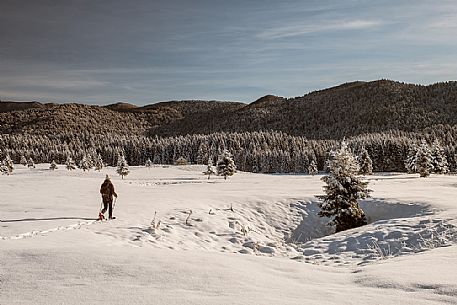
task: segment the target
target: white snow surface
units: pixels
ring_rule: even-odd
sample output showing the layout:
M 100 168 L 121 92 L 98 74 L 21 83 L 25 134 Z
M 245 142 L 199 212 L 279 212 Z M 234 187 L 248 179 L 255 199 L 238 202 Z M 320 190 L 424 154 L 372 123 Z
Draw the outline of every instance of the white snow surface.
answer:
M 207 178 L 204 174 L 205 166 L 177 166 L 131 167 L 129 175 L 122 180 L 115 172 L 115 168 L 105 168 L 100 172 L 67 171 L 63 165 L 53 172 L 47 164 L 38 164 L 36 170 L 17 165 L 12 175 L 0 177 L 0 304 L 267 304 L 457 304 L 457 175 L 433 175 L 425 179 L 415 175 L 390 173 L 367 176 L 373 197 L 360 203 L 371 221 L 368 225 L 336 234 L 326 224 L 327 220 L 319 217 L 316 195 L 323 194 L 321 175 L 265 175 L 239 172 L 225 181 L 222 177 Z M 102 222 L 94 220 L 100 208 L 99 188 L 107 173 L 111 176 L 119 197 L 114 210 L 115 220 Z

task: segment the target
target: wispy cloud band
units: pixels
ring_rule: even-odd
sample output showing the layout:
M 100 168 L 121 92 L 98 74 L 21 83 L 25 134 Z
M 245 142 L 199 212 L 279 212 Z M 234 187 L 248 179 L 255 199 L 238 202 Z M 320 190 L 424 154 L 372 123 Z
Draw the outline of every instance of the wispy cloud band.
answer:
M 383 24 L 379 21 L 373 20 L 342 20 L 338 21 L 334 21 L 325 23 L 312 23 L 314 24 L 306 23 L 297 23 L 285 26 L 267 29 L 257 34 L 257 38 L 266 39 L 276 39 L 299 36 L 313 33 L 334 31 L 353 30 L 359 30 L 377 27 Z

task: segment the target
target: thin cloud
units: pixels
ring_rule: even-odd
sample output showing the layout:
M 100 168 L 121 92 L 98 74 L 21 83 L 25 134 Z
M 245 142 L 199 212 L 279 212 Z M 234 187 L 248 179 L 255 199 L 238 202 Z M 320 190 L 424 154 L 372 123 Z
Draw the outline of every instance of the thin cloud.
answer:
M 442 30 L 456 29 L 457 27 L 457 14 L 449 16 L 441 17 L 440 20 L 436 20 L 430 23 L 429 26 L 430 27 L 436 29 L 444 29 Z
M 296 24 L 288 26 L 268 29 L 257 34 L 257 37 L 263 39 L 276 39 L 299 36 L 313 33 L 334 31 L 353 30 L 360 30 L 372 28 L 380 26 L 382 23 L 378 21 L 372 20 L 341 20 L 343 21 L 325 23 L 307 24 Z

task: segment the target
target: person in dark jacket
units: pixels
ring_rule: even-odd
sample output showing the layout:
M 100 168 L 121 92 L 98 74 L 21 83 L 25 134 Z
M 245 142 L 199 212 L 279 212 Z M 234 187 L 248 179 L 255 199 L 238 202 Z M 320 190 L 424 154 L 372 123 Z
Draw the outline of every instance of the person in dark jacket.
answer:
M 109 211 L 109 219 L 113 219 L 112 213 L 113 211 L 113 196 L 117 198 L 117 194 L 115 191 L 114 186 L 111 181 L 109 176 L 107 174 L 106 177 L 100 188 L 100 192 L 102 196 L 103 206 L 103 208 L 99 215 L 100 220 L 101 219 L 105 219 L 104 214 L 108 208 Z

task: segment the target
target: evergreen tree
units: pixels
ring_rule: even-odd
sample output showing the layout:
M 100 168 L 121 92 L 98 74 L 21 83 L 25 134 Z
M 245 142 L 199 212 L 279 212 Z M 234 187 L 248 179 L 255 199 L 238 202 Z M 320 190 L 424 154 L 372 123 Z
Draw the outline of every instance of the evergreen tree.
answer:
M 208 179 L 210 179 L 210 176 L 216 174 L 216 172 L 214 170 L 212 163 L 212 159 L 211 156 L 208 160 L 207 166 L 207 170 L 203 173 L 206 175 L 208 175 Z
M 359 162 L 360 168 L 359 173 L 363 175 L 371 175 L 373 170 L 372 161 L 369 155 L 367 150 L 363 147 L 359 158 Z
M 96 158 L 95 163 L 95 170 L 100 171 L 101 171 L 101 170 L 104 166 L 102 157 L 99 152 Z
M 154 155 L 153 161 L 154 162 L 152 163 L 157 165 L 162 163 L 161 160 L 161 156 L 159 154 L 155 154 L 157 155 Z
M 329 174 L 320 179 L 325 182 L 324 191 L 326 195 L 317 197 L 323 200 L 319 204 L 321 210 L 318 214 L 322 217 L 328 217 L 332 219 L 331 224 L 336 226 L 336 232 L 349 229 L 367 224 L 366 215 L 359 206 L 358 199 L 368 198 L 370 190 L 367 188 L 368 182 L 362 181 L 357 175 L 359 171 L 359 166 L 355 158 L 348 148 L 346 143 L 343 141 L 340 149 L 333 153 L 333 157 L 329 162 Z
M 2 174 L 3 175 L 10 175 L 10 172 L 7 165 L 6 165 L 4 161 L 3 160 L 0 164 L 0 171 Z
M 330 173 L 330 167 L 331 163 L 333 160 L 335 155 L 335 151 L 334 150 L 330 150 L 326 155 L 326 160 L 324 164 L 324 170 L 326 173 Z
M 202 142 L 199 146 L 197 153 L 197 157 L 196 160 L 197 164 L 204 164 L 204 162 L 208 157 L 208 152 L 209 148 L 206 142 Z
M 227 176 L 231 176 L 236 172 L 236 168 L 233 158 L 232 160 L 232 156 L 229 151 L 225 150 L 219 157 L 217 164 L 217 171 L 218 175 L 220 175 L 224 176 L 225 181 L 227 177 Z
M 152 165 L 152 161 L 148 158 L 145 163 L 145 167 L 150 168 Z
M 85 153 L 86 161 L 88 166 L 88 170 L 94 167 L 95 165 L 94 159 L 91 153 L 87 153 L 86 155 Z
M 417 153 L 416 167 L 420 175 L 420 177 L 428 177 L 433 170 L 432 154 L 430 149 L 426 142 L 422 141 Z
M 74 160 L 68 155 L 65 165 L 66 165 L 66 169 L 72 171 L 70 170 L 75 170 L 76 168 L 76 166 Z
M 129 168 L 126 160 L 124 156 L 125 155 L 119 155 L 118 158 L 117 171 L 116 171 L 124 180 L 124 176 L 127 176 L 129 172 Z
M 416 145 L 414 143 L 409 149 L 407 157 L 404 164 L 406 169 L 407 173 L 411 174 L 417 172 L 417 168 L 416 166 L 418 154 L 418 149 Z
M 434 172 L 438 174 L 445 174 L 449 172 L 449 168 L 447 158 L 444 152 L 444 150 L 440 143 L 436 140 L 433 144 L 432 149 L 432 164 L 434 168 Z
M 318 173 L 318 171 L 316 163 L 314 159 L 312 159 L 308 167 L 308 174 L 309 174 L 313 176 Z
M 27 166 L 27 160 L 25 156 L 23 155 L 21 155 L 20 164 L 24 166 Z
M 27 162 L 28 169 L 29 168 L 35 168 L 35 164 L 33 159 L 30 157 Z
M 53 170 L 57 169 L 58 167 L 55 161 L 53 160 L 50 165 L 50 169 Z
M 91 168 L 91 163 L 87 156 L 88 155 L 84 155 L 80 162 L 79 167 L 84 171 L 89 171 Z
M 3 163 L 7 168 L 9 174 L 11 174 L 12 173 L 14 169 L 14 165 L 12 160 L 9 154 L 8 153 L 3 161 Z

